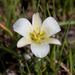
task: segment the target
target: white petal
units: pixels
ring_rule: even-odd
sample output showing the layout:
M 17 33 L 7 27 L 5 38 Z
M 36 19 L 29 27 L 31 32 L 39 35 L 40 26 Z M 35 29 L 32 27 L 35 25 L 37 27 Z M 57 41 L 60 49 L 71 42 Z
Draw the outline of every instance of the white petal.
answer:
M 47 17 L 49 18 L 45 19 L 42 25 L 42 26 L 41 30 L 45 31 L 49 34 L 46 36 L 51 36 L 55 34 L 61 30 L 60 27 L 57 22 L 53 17 Z
M 61 45 L 61 43 L 58 39 L 52 38 L 48 38 L 44 40 L 44 43 L 54 44 Z
M 44 44 L 40 45 L 31 44 L 31 50 L 34 55 L 40 58 L 41 58 L 45 57 L 48 53 L 50 49 L 50 46 L 48 44 Z
M 28 20 L 24 18 L 22 18 L 18 19 L 14 24 L 13 27 L 14 31 L 25 37 L 29 37 L 27 36 L 32 29 L 32 25 L 31 24 Z
M 39 29 L 41 27 L 42 23 L 41 19 L 39 15 L 39 13 L 35 13 L 34 15 L 33 13 L 32 24 L 35 30 Z
M 23 37 L 18 41 L 17 46 L 19 48 L 32 43 L 33 42 L 29 39 L 25 39 L 27 38 Z

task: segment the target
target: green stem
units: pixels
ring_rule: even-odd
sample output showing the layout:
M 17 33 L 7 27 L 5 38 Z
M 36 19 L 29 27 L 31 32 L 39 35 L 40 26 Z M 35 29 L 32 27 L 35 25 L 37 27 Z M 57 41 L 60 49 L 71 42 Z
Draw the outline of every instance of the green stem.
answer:
M 47 4 L 47 11 L 49 16 L 51 16 L 49 9 L 48 2 Z
M 27 62 L 25 62 L 29 75 L 30 73 L 30 72 Z
M 68 24 L 64 33 L 66 32 L 62 45 L 60 53 L 60 55 L 59 60 L 61 56 L 64 49 L 65 44 L 64 44 L 66 39 L 67 39 L 68 32 L 70 27 L 70 23 L 71 19 L 70 19 Z
M 53 0 L 53 16 L 55 19 L 55 0 Z
M 38 72 L 40 71 L 39 68 L 40 70 L 39 64 L 38 57 L 36 57 L 36 61 L 37 67 L 38 68 L 37 75 L 41 74 Z
M 46 18 L 46 15 L 43 9 L 39 3 L 39 7 L 44 15 L 44 18 Z
M 40 0 L 39 0 L 37 5 L 37 9 L 36 9 L 38 13 L 39 8 Z
M 70 24 L 71 25 L 75 25 L 75 21 L 69 21 L 71 22 L 67 21 L 65 22 L 59 22 L 60 27 L 61 26 L 64 26 Z
M 70 51 L 69 49 L 69 57 L 70 65 L 71 75 L 73 75 L 73 59 L 71 47 L 69 47 Z

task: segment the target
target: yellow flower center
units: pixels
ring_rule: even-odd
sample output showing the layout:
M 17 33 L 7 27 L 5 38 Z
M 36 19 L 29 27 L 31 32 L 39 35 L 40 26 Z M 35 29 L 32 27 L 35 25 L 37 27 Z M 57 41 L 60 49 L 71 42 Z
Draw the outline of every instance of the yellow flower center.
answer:
M 35 43 L 41 43 L 45 38 L 45 32 L 41 31 L 40 33 L 37 29 L 36 33 L 35 31 L 32 32 L 30 36 L 32 41 Z

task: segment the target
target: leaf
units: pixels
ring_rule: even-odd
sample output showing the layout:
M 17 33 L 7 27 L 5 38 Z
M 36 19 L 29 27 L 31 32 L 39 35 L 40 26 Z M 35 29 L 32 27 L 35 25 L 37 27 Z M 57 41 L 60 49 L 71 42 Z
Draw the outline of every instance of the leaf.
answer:
M 72 52 L 72 51 L 70 46 L 69 56 L 70 60 L 70 65 L 71 75 L 73 75 L 73 63 Z

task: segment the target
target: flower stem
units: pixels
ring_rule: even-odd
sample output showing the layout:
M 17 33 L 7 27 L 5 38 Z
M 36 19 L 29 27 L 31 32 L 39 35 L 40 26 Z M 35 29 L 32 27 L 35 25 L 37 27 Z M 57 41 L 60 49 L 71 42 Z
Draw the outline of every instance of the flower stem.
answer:
M 39 73 L 40 69 L 39 71 L 40 67 L 39 64 L 38 57 L 36 57 L 36 62 L 37 68 L 38 72 L 37 70 L 37 75 L 41 74 Z

